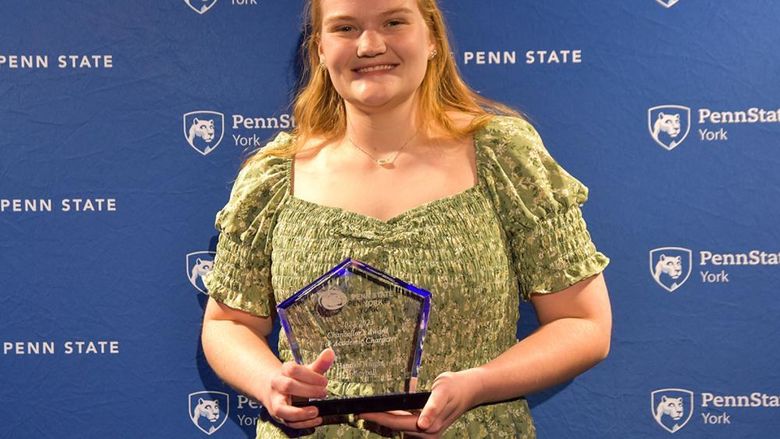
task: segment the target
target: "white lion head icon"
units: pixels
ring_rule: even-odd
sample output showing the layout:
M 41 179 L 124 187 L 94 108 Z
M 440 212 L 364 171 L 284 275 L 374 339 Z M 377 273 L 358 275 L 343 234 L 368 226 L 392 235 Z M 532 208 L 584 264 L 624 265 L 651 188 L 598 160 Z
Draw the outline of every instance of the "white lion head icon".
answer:
M 686 139 L 689 133 L 690 127 L 690 108 L 677 105 L 664 105 L 655 107 L 648 109 L 648 128 L 653 139 L 660 145 L 668 150 L 672 150 Z
M 663 416 L 669 416 L 675 421 L 681 419 L 684 413 L 683 400 L 681 397 L 674 398 L 663 396 L 662 397 L 656 408 L 655 417 L 661 423 Z
M 666 430 L 671 433 L 675 433 L 685 426 L 693 414 L 693 392 L 684 389 L 674 388 L 656 390 L 651 393 L 651 404 L 652 414 L 657 424 Z
M 195 117 L 192 124 L 189 129 L 188 138 L 189 142 L 194 142 L 195 137 L 201 137 L 205 142 L 210 143 L 214 140 L 214 134 L 215 132 L 213 119 L 205 120 L 201 120 Z
M 195 426 L 206 434 L 211 435 L 222 427 L 228 418 L 229 412 L 229 398 L 227 394 L 223 392 L 207 391 L 193 393 L 189 395 L 189 415 L 190 419 Z
M 198 398 L 198 403 L 193 410 L 192 417 L 193 421 L 197 424 L 201 417 L 205 417 L 210 423 L 216 423 L 220 415 L 219 402 L 218 400 L 205 400 L 202 398 Z
M 184 134 L 189 145 L 203 155 L 206 155 L 213 151 L 220 143 L 224 134 L 224 114 L 213 111 L 195 111 L 184 114 L 183 120 L 184 124 Z
M 680 114 L 666 114 L 662 112 L 658 114 L 658 116 L 653 127 L 653 135 L 657 138 L 660 132 L 664 132 L 673 138 L 679 137 L 680 129 Z
M 190 277 L 190 281 L 194 286 L 198 287 L 198 279 L 203 283 L 203 279 L 212 271 L 214 262 L 209 260 L 203 260 L 198 258 L 195 265 L 193 266 Z
M 682 262 L 680 256 L 668 256 L 662 253 L 655 267 L 655 270 L 653 275 L 656 280 L 660 280 L 661 275 L 664 274 L 669 275 L 673 279 L 677 279 L 682 273 Z
M 201 293 L 208 294 L 207 288 L 205 284 L 208 275 L 210 274 L 214 267 L 214 262 L 215 252 L 211 251 L 195 251 L 187 254 L 185 260 L 186 274 L 191 285 Z
M 656 283 L 668 291 L 673 292 L 683 284 L 690 277 L 692 252 L 690 249 L 679 247 L 662 247 L 650 251 L 650 271 L 653 278 Z

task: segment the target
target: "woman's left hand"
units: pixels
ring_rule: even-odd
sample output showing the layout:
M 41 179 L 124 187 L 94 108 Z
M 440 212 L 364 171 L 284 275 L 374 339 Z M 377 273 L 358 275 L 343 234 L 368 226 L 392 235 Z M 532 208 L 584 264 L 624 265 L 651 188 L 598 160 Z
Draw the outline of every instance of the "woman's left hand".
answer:
M 478 394 L 481 384 L 475 370 L 456 372 L 446 372 L 439 375 L 434 381 L 429 399 L 419 415 L 400 411 L 393 412 L 371 413 L 360 414 L 359 418 L 379 424 L 398 432 L 403 432 L 406 436 L 423 438 L 427 439 L 440 438 L 449 426 L 453 423 L 466 411 L 478 404 Z

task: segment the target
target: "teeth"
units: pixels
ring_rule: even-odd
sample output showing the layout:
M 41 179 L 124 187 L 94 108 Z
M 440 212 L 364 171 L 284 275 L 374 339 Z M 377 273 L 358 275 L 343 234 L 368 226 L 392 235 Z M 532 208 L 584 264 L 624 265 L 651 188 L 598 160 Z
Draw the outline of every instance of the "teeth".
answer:
M 393 68 L 395 66 L 391 65 L 382 65 L 378 66 L 370 67 L 358 69 L 358 72 L 370 72 L 384 70 L 389 70 Z

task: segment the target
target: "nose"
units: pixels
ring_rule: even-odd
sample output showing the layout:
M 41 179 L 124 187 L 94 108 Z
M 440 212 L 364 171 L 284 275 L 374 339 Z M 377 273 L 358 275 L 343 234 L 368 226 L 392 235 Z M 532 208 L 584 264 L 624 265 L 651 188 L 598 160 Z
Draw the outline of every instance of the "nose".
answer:
M 366 30 L 360 35 L 358 42 L 357 55 L 359 58 L 366 57 L 373 57 L 381 54 L 385 52 L 386 48 L 383 38 L 379 33 L 371 30 Z

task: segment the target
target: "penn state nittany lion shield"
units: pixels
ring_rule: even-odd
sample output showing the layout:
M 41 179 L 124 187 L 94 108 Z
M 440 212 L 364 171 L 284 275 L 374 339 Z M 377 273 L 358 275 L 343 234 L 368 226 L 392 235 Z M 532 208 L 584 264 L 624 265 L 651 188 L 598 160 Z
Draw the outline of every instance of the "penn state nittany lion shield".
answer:
M 679 247 L 662 247 L 650 251 L 650 271 L 653 278 L 658 285 L 670 292 L 674 291 L 682 285 L 687 280 L 690 275 L 692 266 L 692 251 L 688 249 Z
M 684 389 L 672 388 L 655 390 L 651 394 L 651 412 L 656 422 L 663 428 L 671 433 L 675 433 L 685 426 L 692 416 L 693 412 L 694 396 L 693 392 Z
M 656 0 L 658 3 L 667 8 L 670 8 L 679 2 L 679 0 Z
M 185 3 L 193 10 L 199 14 L 203 14 L 207 12 L 216 4 L 218 0 L 184 0 Z
M 205 276 L 209 274 L 213 268 L 214 258 L 216 253 L 212 251 L 199 251 L 197 252 L 193 252 L 186 255 L 186 274 L 191 284 L 199 291 L 204 294 L 208 294 L 204 281 Z
M 189 145 L 201 154 L 205 156 L 215 150 L 222 140 L 224 133 L 224 114 L 219 112 L 205 111 L 195 111 L 184 114 L 183 119 L 184 131 L 184 135 Z
M 229 415 L 229 397 L 227 393 L 215 391 L 201 391 L 189 394 L 189 416 L 194 425 L 206 434 L 210 435 L 219 430 L 224 424 Z
M 664 105 L 650 108 L 648 111 L 648 126 L 651 136 L 657 144 L 670 151 L 683 142 L 688 136 L 690 129 L 690 108 L 684 106 L 674 105 Z

